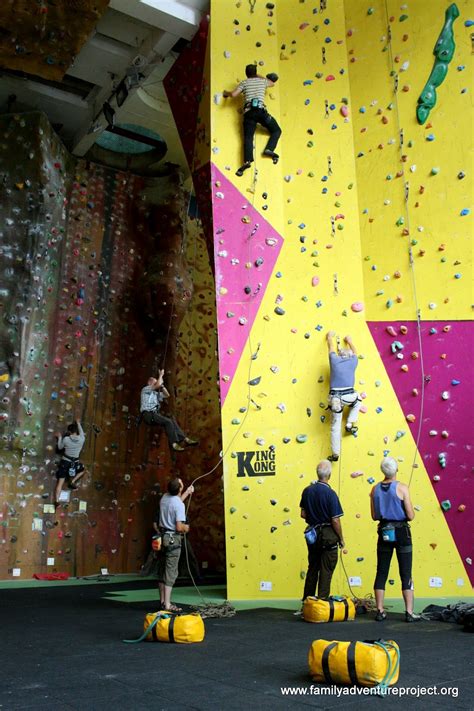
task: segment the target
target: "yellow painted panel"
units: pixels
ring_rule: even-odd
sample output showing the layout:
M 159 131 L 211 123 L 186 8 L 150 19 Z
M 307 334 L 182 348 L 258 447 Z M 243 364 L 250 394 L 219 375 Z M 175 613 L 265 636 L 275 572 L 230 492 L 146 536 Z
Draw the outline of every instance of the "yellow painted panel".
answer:
M 302 594 L 306 555 L 299 505 L 301 490 L 314 479 L 317 462 L 329 454 L 329 426 L 326 409 L 328 369 L 325 333 L 333 327 L 341 337 L 350 331 L 362 356 L 357 373 L 358 388 L 366 394 L 367 413 L 361 416 L 359 438 L 345 437 L 339 466 L 334 467 L 332 485 L 340 494 L 345 513 L 343 524 L 347 550 L 344 560 L 348 575 L 361 577 L 361 586 L 353 589 L 361 595 L 371 592 L 375 570 L 376 525 L 370 520 L 368 477 L 379 478 L 378 469 L 385 448 L 400 460 L 401 481 L 409 478 L 416 447 L 364 319 L 387 318 L 386 309 L 378 311 L 367 253 L 367 224 L 373 228 L 361 211 L 370 181 L 367 174 L 361 178 L 366 191 L 362 199 L 358 188 L 359 172 L 359 121 L 354 125 L 354 95 L 351 57 L 343 2 L 330 2 L 330 11 L 312 13 L 319 4 L 279 0 L 271 17 L 264 3 L 256 3 L 253 14 L 248 3 L 212 2 L 211 56 L 212 69 L 211 143 L 214 163 L 285 239 L 222 411 L 228 588 L 229 599 L 299 598 Z M 458 582 L 467 576 L 422 463 L 413 473 L 411 487 L 415 504 L 420 508 L 412 528 L 415 545 L 416 593 L 422 595 L 458 595 Z M 257 174 L 248 171 L 242 179 L 233 174 L 242 161 L 239 101 L 218 99 L 223 89 L 232 89 L 244 75 L 245 63 L 263 61 L 262 72 L 275 71 L 281 76 L 267 105 L 283 129 L 278 166 L 260 157 L 265 138 L 257 135 Z M 396 234 L 379 245 L 373 260 L 386 260 L 375 274 L 399 270 L 404 274 L 398 284 L 408 284 L 407 241 Z M 363 49 L 375 68 L 373 78 L 365 67 L 370 94 L 364 101 L 390 102 L 390 74 L 380 67 L 375 40 Z M 237 476 L 246 452 L 258 452 L 267 457 L 270 444 L 275 446 L 275 475 Z M 371 162 L 375 185 L 398 163 L 397 145 L 388 145 Z M 413 292 L 406 289 L 402 303 L 392 310 L 394 318 L 415 316 Z M 403 185 L 395 180 L 390 185 L 401 193 L 392 195 L 391 218 L 397 219 L 403 202 Z M 348 593 L 347 582 L 340 564 L 334 578 L 333 593 Z M 438 592 L 429 587 L 429 576 L 441 575 L 444 585 Z M 372 140 L 388 142 L 387 132 L 376 124 Z M 351 304 L 368 300 L 364 313 L 353 313 Z M 260 592 L 260 582 L 271 582 L 271 591 Z M 278 317 L 273 310 L 278 301 L 286 313 Z M 248 380 L 261 376 L 258 386 L 248 386 Z M 406 430 L 406 435 L 395 442 L 396 430 Z M 347 101 L 349 121 L 340 114 Z M 307 435 L 307 442 L 298 445 L 296 436 Z M 320 284 L 313 288 L 312 277 L 319 276 Z M 363 476 L 351 478 L 354 471 L 363 471 Z M 380 35 L 386 26 L 378 19 Z M 257 359 L 251 359 L 261 343 Z M 268 459 L 258 466 L 269 467 Z

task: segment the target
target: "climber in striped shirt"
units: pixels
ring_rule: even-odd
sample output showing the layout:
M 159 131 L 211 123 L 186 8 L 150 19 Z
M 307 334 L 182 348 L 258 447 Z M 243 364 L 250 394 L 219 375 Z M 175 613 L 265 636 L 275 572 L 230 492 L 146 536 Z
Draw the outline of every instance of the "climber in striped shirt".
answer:
M 257 74 L 257 66 L 251 63 L 245 67 L 247 79 L 243 80 L 233 91 L 223 91 L 223 98 L 235 97 L 243 93 L 244 100 L 243 115 L 244 143 L 244 164 L 236 171 L 236 175 L 241 176 L 249 168 L 254 159 L 253 150 L 253 141 L 257 125 L 261 125 L 269 131 L 269 139 L 262 155 L 272 158 L 274 163 L 278 162 L 279 157 L 275 150 L 282 131 L 277 122 L 268 112 L 265 105 L 265 97 L 266 89 L 273 86 L 279 77 L 273 72 L 263 77 Z

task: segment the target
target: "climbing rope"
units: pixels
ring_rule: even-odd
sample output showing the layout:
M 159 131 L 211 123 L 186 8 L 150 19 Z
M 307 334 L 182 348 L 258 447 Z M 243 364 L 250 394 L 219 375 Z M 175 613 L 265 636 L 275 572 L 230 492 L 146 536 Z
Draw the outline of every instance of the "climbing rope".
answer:
M 416 274 L 410 237 L 411 232 L 410 225 L 410 218 L 408 206 L 409 196 L 409 181 L 405 181 L 404 186 L 404 205 L 407 229 L 407 233 L 409 261 L 415 305 L 421 372 L 421 396 L 419 420 L 415 445 L 415 451 L 410 473 L 409 484 L 410 487 L 416 465 L 423 424 L 425 397 L 425 377 L 423 343 L 421 324 L 421 315 L 418 298 L 416 282 Z M 399 105 L 397 92 L 398 84 L 396 80 L 394 87 L 394 97 L 396 112 L 395 110 L 399 139 L 400 162 L 403 167 L 402 152 L 403 154 L 403 130 L 401 126 Z M 388 40 L 387 45 L 390 64 L 395 77 L 394 62 L 391 40 L 391 33 L 387 0 L 385 0 L 385 8 Z
M 247 341 L 249 353 L 250 353 L 247 377 L 247 408 L 240 424 L 233 435 L 225 449 L 221 452 L 215 465 L 209 470 L 195 478 L 191 483 L 192 487 L 200 480 L 209 476 L 215 472 L 222 462 L 242 429 L 245 423 L 249 413 L 251 404 L 254 404 L 251 395 L 250 385 L 251 377 L 252 363 L 260 348 L 260 343 L 255 354 L 253 349 L 250 329 Z M 221 604 L 217 604 L 206 601 L 194 579 L 189 562 L 189 556 L 185 536 L 184 540 L 185 544 L 186 563 L 191 581 L 202 602 L 196 609 L 201 613 L 201 609 L 207 617 L 229 617 L 235 615 L 235 610 L 228 601 Z M 256 154 L 255 136 L 253 145 L 255 160 L 254 175 L 252 185 L 252 208 L 254 208 L 255 198 L 255 187 L 257 182 L 258 172 Z M 188 516 L 193 494 L 191 494 L 188 499 L 186 507 L 186 516 Z M 247 240 L 247 252 L 249 258 L 250 256 L 250 240 Z

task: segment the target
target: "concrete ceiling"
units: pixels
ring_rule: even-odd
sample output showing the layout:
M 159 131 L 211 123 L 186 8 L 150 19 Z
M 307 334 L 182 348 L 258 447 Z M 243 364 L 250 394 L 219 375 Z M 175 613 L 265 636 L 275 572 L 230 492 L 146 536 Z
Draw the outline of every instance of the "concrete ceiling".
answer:
M 163 86 L 163 79 L 179 55 L 179 50 L 195 35 L 202 17 L 209 9 L 209 0 L 110 0 L 109 6 L 60 82 L 53 82 L 27 74 L 0 69 L 0 110 L 38 109 L 45 112 L 68 148 L 76 155 L 85 156 L 108 124 L 101 110 L 104 102 L 109 101 L 116 114 L 116 123 L 136 124 L 156 132 L 167 142 L 168 150 L 164 160 L 179 164 L 187 171 L 186 161 Z M 128 95 L 123 104 L 118 108 L 114 91 L 123 80 L 128 89 Z

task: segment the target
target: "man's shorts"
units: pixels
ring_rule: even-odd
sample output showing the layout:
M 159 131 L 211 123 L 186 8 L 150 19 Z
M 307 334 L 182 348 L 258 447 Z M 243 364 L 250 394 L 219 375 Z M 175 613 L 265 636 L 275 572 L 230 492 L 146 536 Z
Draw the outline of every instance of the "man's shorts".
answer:
M 179 561 L 181 552 L 182 539 L 182 535 L 177 533 L 171 534 L 167 532 L 163 536 L 161 549 L 158 560 L 158 581 L 163 583 L 167 586 L 172 587 L 176 581 L 178 574 Z M 172 539 L 174 542 L 170 543 Z
M 84 471 L 84 465 L 79 461 L 70 461 L 65 459 L 61 459 L 58 468 L 56 472 L 56 477 L 58 480 L 61 479 L 73 478 L 78 474 Z

